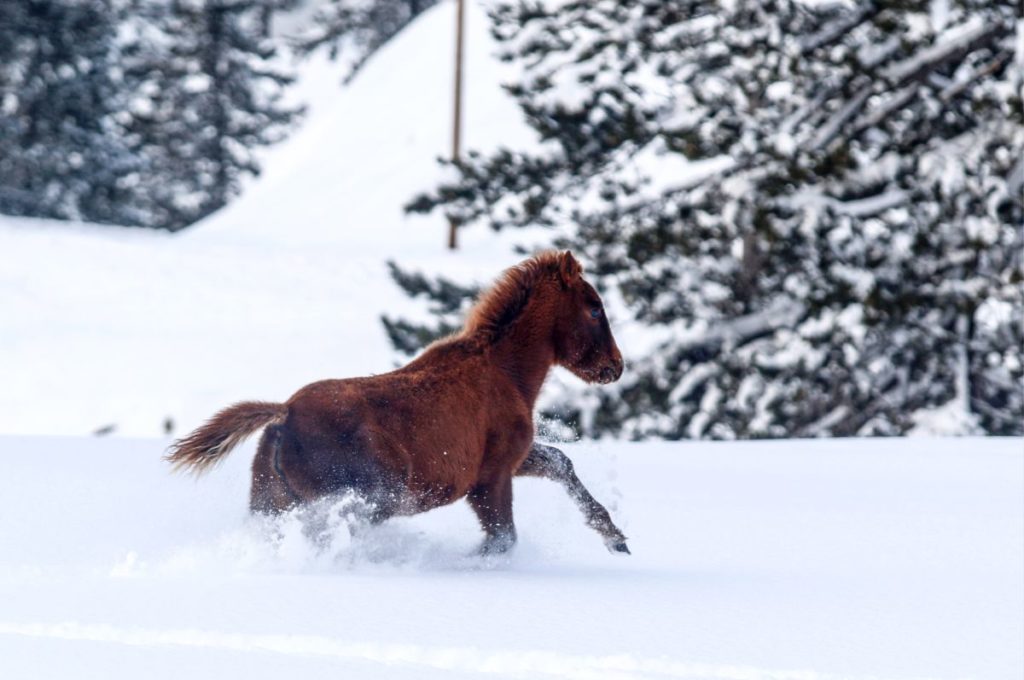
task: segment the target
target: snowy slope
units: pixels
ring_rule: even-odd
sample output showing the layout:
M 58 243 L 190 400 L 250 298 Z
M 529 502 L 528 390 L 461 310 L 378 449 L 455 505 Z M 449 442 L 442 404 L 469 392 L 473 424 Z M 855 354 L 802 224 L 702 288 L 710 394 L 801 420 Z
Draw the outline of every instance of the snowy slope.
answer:
M 1021 440 L 865 440 L 729 443 L 576 445 L 568 448 L 585 483 L 607 504 L 630 537 L 633 556 L 610 555 L 557 486 L 540 480 L 517 480 L 515 504 L 520 543 L 508 560 L 487 563 L 469 555 L 482 536 L 464 501 L 422 516 L 392 521 L 355 539 L 337 525 L 320 551 L 304 538 L 297 518 L 266 527 L 246 518 L 245 508 L 251 444 L 234 453 L 225 466 L 199 481 L 171 475 L 160 459 L 164 440 L 0 437 L 0 677 L 10 680 L 45 678 L 436 678 L 444 677 L 777 680 L 954 678 L 1019 679 L 1024 671 L 1024 453 Z
M 385 259 L 487 279 L 518 260 L 497 237 L 478 231 L 464 234 L 462 251 L 453 256 L 444 249 L 447 227 L 442 216 L 405 217 L 401 205 L 436 183 L 442 171 L 435 160 L 449 152 L 454 15 L 452 2 L 431 9 L 374 57 L 348 89 L 338 85 L 344 68 L 319 60 L 304 65 L 297 98 L 309 102 L 307 121 L 288 141 L 266 153 L 264 177 L 250 183 L 239 201 L 177 236 L 0 217 L 0 433 L 85 434 L 112 423 L 122 435 L 156 435 L 170 416 L 179 434 L 229 402 L 247 398 L 282 400 L 310 380 L 391 370 L 394 359 L 378 318 L 383 311 L 417 310 L 388 279 Z M 506 68 L 491 57 L 492 45 L 483 11 L 472 2 L 467 12 L 465 146 L 487 149 L 501 142 L 522 144 L 529 133 L 514 103 L 500 87 Z

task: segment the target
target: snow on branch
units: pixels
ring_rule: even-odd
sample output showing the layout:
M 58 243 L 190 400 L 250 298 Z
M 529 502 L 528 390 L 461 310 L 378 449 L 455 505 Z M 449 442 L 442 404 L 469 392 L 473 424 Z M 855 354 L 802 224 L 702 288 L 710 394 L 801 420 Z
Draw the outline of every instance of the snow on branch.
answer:
M 872 92 L 872 87 L 869 85 L 861 88 L 851 100 L 837 110 L 815 133 L 810 144 L 813 149 L 819 149 L 823 147 L 839 134 L 840 128 L 858 112 Z
M 873 216 L 892 208 L 906 203 L 910 197 L 906 191 L 895 189 L 872 196 L 855 200 L 844 201 L 815 192 L 803 192 L 794 195 L 784 203 L 793 209 L 810 208 L 829 208 L 836 214 L 861 218 Z
M 876 127 L 894 113 L 904 108 L 918 93 L 921 86 L 916 82 L 890 94 L 882 104 L 867 112 L 854 122 L 852 136 L 856 136 L 865 130 Z
M 941 91 L 940 98 L 943 102 L 948 102 L 958 96 L 968 87 L 997 72 L 1011 60 L 1013 56 L 1012 51 L 1007 49 L 1001 51 L 991 60 L 973 70 L 968 74 L 954 81 Z
M 971 52 L 988 45 L 1007 33 L 1010 27 L 1001 22 L 986 24 L 978 19 L 972 19 L 946 32 L 936 43 L 912 56 L 881 69 L 882 80 L 870 81 L 858 89 L 851 99 L 840 107 L 810 135 L 809 147 L 818 151 L 834 140 L 851 120 L 858 118 L 853 126 L 852 137 L 881 123 L 894 113 L 904 108 L 917 94 L 922 81 L 926 81 L 936 68 L 951 61 L 962 58 Z M 944 80 L 931 84 L 941 90 L 943 101 L 951 100 L 972 84 L 995 72 L 1005 64 L 1010 55 L 1001 53 L 964 78 L 951 83 Z M 895 88 L 897 93 L 887 96 L 881 105 L 864 115 L 856 116 L 873 95 L 883 95 Z
M 849 32 L 866 21 L 870 20 L 882 10 L 872 2 L 866 2 L 841 19 L 828 25 L 820 31 L 801 40 L 799 44 L 799 54 L 804 55 L 819 48 L 833 44 Z
M 807 305 L 789 298 L 781 297 L 776 299 L 762 310 L 750 314 L 719 322 L 705 331 L 680 343 L 679 350 L 682 355 L 705 349 L 725 346 L 734 347 L 741 345 L 782 328 L 793 327 L 804 317 L 807 311 Z
M 944 37 L 931 46 L 908 58 L 882 69 L 881 74 L 886 80 L 898 85 L 911 79 L 920 77 L 940 65 L 988 44 L 1010 32 L 1010 26 L 999 22 L 986 25 L 981 17 L 974 17 L 965 23 L 947 31 Z

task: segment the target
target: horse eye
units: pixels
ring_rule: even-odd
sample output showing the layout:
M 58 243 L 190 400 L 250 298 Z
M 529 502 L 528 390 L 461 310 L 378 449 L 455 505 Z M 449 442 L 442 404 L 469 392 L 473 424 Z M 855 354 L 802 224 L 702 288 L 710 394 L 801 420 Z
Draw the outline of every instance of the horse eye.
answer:
M 591 317 L 595 319 L 599 318 L 601 315 L 601 309 L 598 307 L 593 307 L 591 310 Z

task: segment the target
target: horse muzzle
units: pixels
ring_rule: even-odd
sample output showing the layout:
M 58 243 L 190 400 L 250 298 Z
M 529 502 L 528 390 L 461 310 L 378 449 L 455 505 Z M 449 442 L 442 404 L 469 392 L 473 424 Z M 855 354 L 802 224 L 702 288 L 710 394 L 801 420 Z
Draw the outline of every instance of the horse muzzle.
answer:
M 598 382 L 602 384 L 608 384 L 617 381 L 622 375 L 624 368 L 624 362 L 620 356 L 615 361 L 601 369 L 598 374 Z

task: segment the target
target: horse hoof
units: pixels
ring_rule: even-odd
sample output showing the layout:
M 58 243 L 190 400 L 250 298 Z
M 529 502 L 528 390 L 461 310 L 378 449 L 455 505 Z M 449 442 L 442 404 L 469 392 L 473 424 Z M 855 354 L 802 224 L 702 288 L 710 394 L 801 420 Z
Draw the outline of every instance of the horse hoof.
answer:
M 625 541 L 621 541 L 608 546 L 611 552 L 616 552 L 620 553 L 631 554 L 631 553 Z
M 514 547 L 516 540 L 514 536 L 508 535 L 503 535 L 487 539 L 480 547 L 478 551 L 479 555 L 486 557 L 498 555 L 502 555 L 508 552 Z
M 503 556 L 509 553 L 511 546 L 482 546 L 476 553 L 479 557 L 487 558 Z

